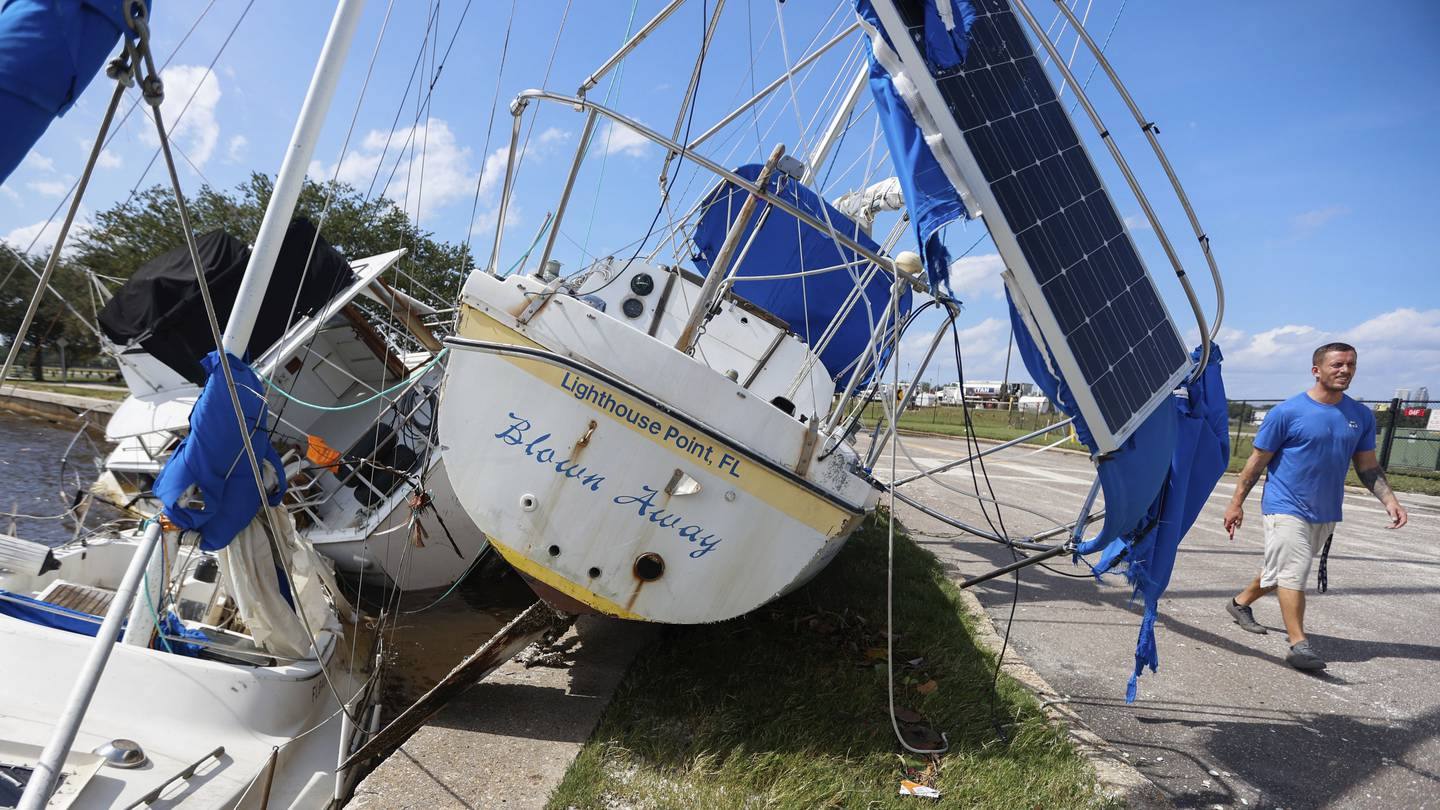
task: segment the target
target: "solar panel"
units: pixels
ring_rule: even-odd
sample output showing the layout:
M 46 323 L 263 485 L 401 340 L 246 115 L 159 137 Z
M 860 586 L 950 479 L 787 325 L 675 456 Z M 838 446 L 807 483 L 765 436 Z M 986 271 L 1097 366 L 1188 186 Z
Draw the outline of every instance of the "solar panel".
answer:
M 1008 0 L 976 0 L 969 52 L 963 66 L 928 83 L 923 60 L 923 20 L 920 3 L 875 0 L 874 5 L 906 70 L 929 107 L 947 106 L 954 121 L 935 116 L 990 232 L 1102 451 L 1115 450 L 1183 378 L 1189 366 L 1188 352 L 1108 194 Z M 888 21 L 899 20 L 910 36 L 896 36 Z M 956 147 L 956 127 L 965 148 Z

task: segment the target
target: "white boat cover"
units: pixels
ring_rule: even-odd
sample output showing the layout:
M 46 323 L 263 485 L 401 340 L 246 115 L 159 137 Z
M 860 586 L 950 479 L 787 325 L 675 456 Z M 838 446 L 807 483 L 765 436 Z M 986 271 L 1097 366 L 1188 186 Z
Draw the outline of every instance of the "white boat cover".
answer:
M 292 517 L 285 508 L 266 506 L 228 546 L 217 553 L 224 585 L 236 602 L 237 610 L 258 647 L 274 655 L 299 659 L 313 658 L 315 654 L 314 636 L 323 630 L 337 631 L 335 610 L 349 615 L 352 609 L 339 590 L 328 561 L 298 537 Z M 290 606 L 277 586 L 276 551 L 284 556 L 291 581 L 291 593 L 300 612 Z M 272 537 L 266 514 L 267 509 L 279 532 L 280 537 Z

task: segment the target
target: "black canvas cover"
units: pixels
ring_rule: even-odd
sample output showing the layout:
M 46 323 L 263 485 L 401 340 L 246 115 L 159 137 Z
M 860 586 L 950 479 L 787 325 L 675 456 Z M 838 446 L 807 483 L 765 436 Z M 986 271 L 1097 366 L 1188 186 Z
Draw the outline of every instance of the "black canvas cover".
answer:
M 215 347 L 188 250 L 183 246 L 156 257 L 142 266 L 99 313 L 100 326 L 111 340 L 122 346 L 136 339 L 145 350 L 190 381 L 202 385 L 205 377 L 199 361 Z M 247 360 L 253 360 L 275 343 L 291 325 L 316 311 L 355 280 L 346 259 L 318 235 L 312 222 L 298 217 L 288 229 L 247 348 Z M 229 317 L 251 250 L 240 240 L 217 229 L 196 238 L 197 251 L 222 330 Z M 314 248 L 308 271 L 304 268 L 313 242 Z M 287 319 L 293 302 L 294 319 Z

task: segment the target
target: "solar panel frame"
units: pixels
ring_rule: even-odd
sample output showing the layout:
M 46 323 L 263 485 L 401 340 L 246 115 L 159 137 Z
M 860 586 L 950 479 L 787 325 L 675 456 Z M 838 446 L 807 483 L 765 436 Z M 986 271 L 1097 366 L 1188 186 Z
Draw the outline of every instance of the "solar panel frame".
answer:
M 971 55 L 960 69 L 940 77 L 949 93 L 930 74 L 922 54 L 923 26 L 917 4 L 894 0 L 871 0 L 882 27 L 927 108 L 951 112 L 933 116 L 967 186 L 961 192 L 975 202 L 1010 273 L 1013 287 L 1051 353 L 1102 453 L 1113 451 L 1157 408 L 1161 407 L 1192 365 L 1176 327 L 1076 129 L 1059 101 L 1022 22 L 1006 0 L 974 0 L 978 17 L 971 31 Z M 1066 275 L 1083 262 L 1093 285 L 1072 285 Z M 1100 315 L 1108 305 L 1110 342 L 1087 313 Z M 1100 246 L 1086 245 L 1086 238 L 1113 232 Z M 1114 338 L 1124 340 L 1125 352 L 1116 356 Z M 966 130 L 956 119 L 981 122 Z M 1000 170 L 1016 166 L 1023 167 L 1007 177 Z

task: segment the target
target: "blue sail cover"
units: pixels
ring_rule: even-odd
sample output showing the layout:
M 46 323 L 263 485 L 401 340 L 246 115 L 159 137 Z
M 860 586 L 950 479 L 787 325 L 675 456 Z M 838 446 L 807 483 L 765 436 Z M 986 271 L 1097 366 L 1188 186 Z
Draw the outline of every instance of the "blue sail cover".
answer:
M 0 8 L 0 122 L 0 184 L 5 181 L 54 119 L 68 111 L 105 62 L 122 33 L 131 34 L 125 20 L 126 0 L 5 0 Z
M 1220 346 L 1212 344 L 1209 364 L 1199 380 L 1186 384 L 1186 396 L 1171 396 L 1171 405 L 1157 408 L 1117 451 L 1100 457 L 1097 470 L 1105 500 L 1106 516 L 1098 535 L 1078 545 L 1075 557 L 1100 552 L 1099 561 L 1091 567 L 1098 577 L 1123 563 L 1125 574 L 1145 603 L 1135 655 L 1135 668 L 1127 686 L 1127 702 L 1135 701 L 1138 677 L 1143 667 L 1159 668 L 1154 629 L 1159 599 L 1168 585 L 1179 545 L 1229 463 L 1228 410 L 1220 368 Z M 1032 378 L 1059 410 L 1073 418 L 1077 436 L 1094 454 L 1098 449 L 1063 379 L 1052 371 L 1056 366 L 1047 349 L 1038 344 L 1012 298 L 1008 299 L 1017 349 Z M 1199 361 L 1198 348 L 1191 359 Z
M 1186 396 L 1172 396 L 1173 409 L 1162 408 L 1157 413 L 1172 411 L 1177 425 L 1177 435 L 1168 475 L 1159 498 L 1147 513 L 1146 532 L 1136 535 L 1106 538 L 1104 534 L 1078 547 L 1078 553 L 1101 552 L 1096 572 L 1108 571 L 1123 562 L 1125 575 L 1134 588 L 1134 595 L 1144 599 L 1144 612 L 1135 655 L 1135 666 L 1127 688 L 1127 703 L 1136 700 L 1138 677 L 1147 665 L 1153 672 L 1159 668 L 1154 628 L 1159 599 L 1168 585 L 1181 540 L 1193 524 L 1229 463 L 1228 408 L 1220 366 L 1223 358 L 1218 345 L 1212 344 L 1209 364 L 1199 380 L 1186 384 Z M 1199 349 L 1191 357 L 1199 362 Z
M 201 533 L 203 549 L 213 551 L 226 547 L 260 510 L 259 492 L 245 452 L 223 372 L 219 366 L 219 353 L 214 350 L 201 361 L 208 378 L 191 413 L 189 433 L 174 452 L 154 484 L 153 491 L 165 506 L 165 513 L 176 526 Z M 226 352 L 252 446 L 260 463 L 272 465 L 280 485 L 269 500 L 270 506 L 279 506 L 286 484 L 282 461 L 268 440 L 265 425 L 268 413 L 263 395 L 263 384 L 249 365 Z M 197 488 L 204 504 L 198 508 L 179 505 L 191 485 Z
M 856 278 L 866 268 L 860 255 L 835 243 L 828 233 L 812 228 L 773 206 L 763 215 L 753 215 L 740 240 L 742 248 L 759 225 L 759 231 L 744 258 L 732 271 L 737 278 L 733 292 L 787 322 L 790 329 L 813 348 L 856 286 Z M 864 294 L 819 354 L 827 371 L 839 385 L 847 384 L 853 367 L 868 345 L 875 328 L 887 314 L 892 277 L 878 272 L 864 288 Z M 707 275 L 748 192 L 727 181 L 716 188 L 702 203 L 703 214 L 693 234 L 697 252 L 693 262 L 702 275 Z M 767 191 L 822 221 L 828 220 L 836 229 L 877 254 L 881 248 L 852 221 L 792 177 L 777 173 L 770 181 Z M 852 262 L 852 267 L 796 278 L 745 281 L 745 276 L 774 275 L 833 267 Z M 899 320 L 903 321 L 912 306 L 912 293 L 908 285 L 901 294 Z M 734 170 L 741 176 L 754 182 L 762 167 L 754 163 Z
M 950 255 L 939 234 L 944 225 L 968 215 L 957 186 L 957 170 L 946 171 L 933 149 L 944 149 L 938 130 L 931 126 L 910 80 L 892 75 L 899 67 L 870 0 L 856 0 L 856 11 L 869 35 L 866 41 L 870 68 L 869 81 L 877 113 L 915 231 L 932 289 L 949 292 Z M 968 51 L 968 32 L 976 16 L 969 0 L 925 0 L 923 49 L 933 73 L 959 69 Z M 925 127 L 917 123 L 917 112 L 928 121 Z

